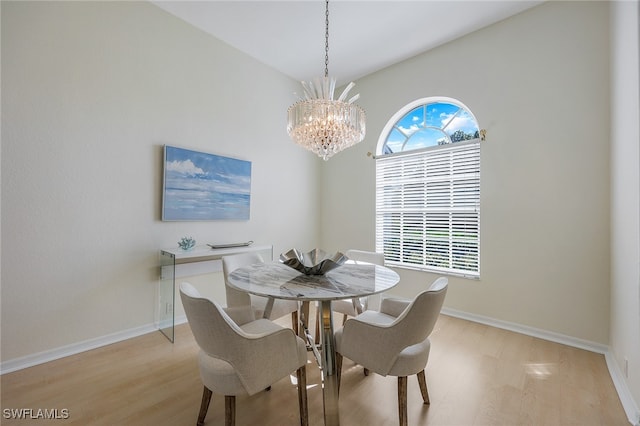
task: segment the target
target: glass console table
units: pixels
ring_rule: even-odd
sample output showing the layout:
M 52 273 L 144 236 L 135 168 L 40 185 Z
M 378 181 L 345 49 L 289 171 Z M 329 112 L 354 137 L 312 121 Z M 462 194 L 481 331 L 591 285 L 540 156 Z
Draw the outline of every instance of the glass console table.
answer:
M 239 247 L 219 248 L 214 249 L 208 246 L 197 246 L 190 250 L 186 251 L 179 248 L 165 249 L 160 250 L 159 308 L 158 325 L 159 329 L 170 341 L 174 342 L 176 283 L 176 278 L 187 276 L 200 275 L 217 271 L 221 271 L 221 258 L 225 256 L 249 252 L 260 252 L 266 261 L 271 261 L 273 257 L 273 249 L 271 245 L 251 245 Z

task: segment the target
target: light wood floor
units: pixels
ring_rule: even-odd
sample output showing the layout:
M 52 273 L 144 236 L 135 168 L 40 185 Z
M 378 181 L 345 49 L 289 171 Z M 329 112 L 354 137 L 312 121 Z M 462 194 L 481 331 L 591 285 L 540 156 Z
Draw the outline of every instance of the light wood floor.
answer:
M 408 413 L 410 425 L 629 425 L 610 378 L 602 355 L 442 315 L 432 335 L 432 349 L 426 375 L 432 405 L 423 405 L 415 376 L 409 378 Z M 68 409 L 69 418 L 65 420 L 11 420 L 1 417 L 1 425 L 172 425 L 195 425 L 202 389 L 196 362 L 197 347 L 188 325 L 177 326 L 176 344 L 171 344 L 159 331 L 123 342 L 1 376 L 0 380 L 2 409 Z M 362 368 L 344 359 L 340 400 L 340 417 L 342 426 L 379 425 L 397 425 L 396 378 L 362 374 Z M 288 378 L 272 385 L 272 390 L 254 396 L 237 398 L 237 425 L 285 426 L 298 424 L 297 392 Z M 322 396 L 316 363 L 308 363 L 308 389 L 310 426 L 323 425 Z M 206 421 L 206 425 L 224 425 L 223 398 L 214 394 Z

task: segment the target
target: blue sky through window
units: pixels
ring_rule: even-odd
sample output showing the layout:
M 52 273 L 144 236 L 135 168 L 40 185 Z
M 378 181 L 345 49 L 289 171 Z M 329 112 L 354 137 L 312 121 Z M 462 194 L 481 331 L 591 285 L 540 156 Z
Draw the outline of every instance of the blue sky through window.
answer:
M 383 152 L 399 152 L 412 150 L 445 144 L 478 137 L 478 125 L 474 118 L 464 107 L 449 102 L 433 102 L 418 106 L 406 114 L 395 123 L 387 138 Z

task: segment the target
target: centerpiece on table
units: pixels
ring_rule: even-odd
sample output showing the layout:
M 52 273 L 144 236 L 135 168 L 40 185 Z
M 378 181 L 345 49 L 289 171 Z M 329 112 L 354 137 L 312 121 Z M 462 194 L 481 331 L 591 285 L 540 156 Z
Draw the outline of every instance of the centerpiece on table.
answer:
M 348 258 L 340 252 L 336 252 L 334 255 L 330 255 L 326 252 L 320 249 L 314 249 L 306 253 L 304 253 L 294 248 L 280 255 L 280 262 L 307 275 L 322 275 L 344 264 Z

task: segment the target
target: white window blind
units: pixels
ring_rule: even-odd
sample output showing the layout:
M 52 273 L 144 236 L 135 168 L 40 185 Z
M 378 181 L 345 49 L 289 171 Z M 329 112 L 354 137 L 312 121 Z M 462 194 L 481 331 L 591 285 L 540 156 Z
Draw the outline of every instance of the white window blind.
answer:
M 385 253 L 385 263 L 395 266 L 475 277 L 479 277 L 480 229 L 480 140 L 474 140 L 438 146 L 424 150 L 378 157 L 376 161 L 376 251 Z

